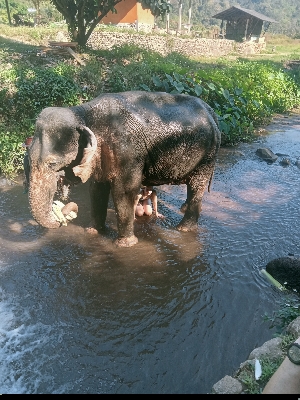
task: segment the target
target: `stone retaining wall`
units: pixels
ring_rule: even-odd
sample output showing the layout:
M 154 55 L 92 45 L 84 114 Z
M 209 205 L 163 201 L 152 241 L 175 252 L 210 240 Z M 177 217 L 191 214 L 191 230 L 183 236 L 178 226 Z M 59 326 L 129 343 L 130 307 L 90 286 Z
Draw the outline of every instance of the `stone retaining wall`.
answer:
M 168 36 L 124 33 L 122 32 L 93 32 L 88 42 L 89 46 L 94 49 L 111 49 L 114 45 L 133 44 L 142 48 L 158 52 L 164 56 L 172 52 L 177 52 L 183 55 L 193 57 L 218 57 L 233 54 L 243 55 L 260 53 L 266 46 L 265 42 L 261 43 L 253 42 L 247 42 L 239 43 L 232 40 L 222 39 L 213 39 L 199 38 L 183 39 L 178 37 Z

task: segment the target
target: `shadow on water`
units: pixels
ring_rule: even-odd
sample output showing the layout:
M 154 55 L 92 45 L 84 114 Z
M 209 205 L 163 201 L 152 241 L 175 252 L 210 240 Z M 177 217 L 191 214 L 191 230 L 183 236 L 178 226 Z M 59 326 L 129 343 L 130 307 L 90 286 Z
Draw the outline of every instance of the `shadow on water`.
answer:
M 290 125 L 270 135 L 259 138 L 259 142 L 228 149 L 221 149 L 211 193 L 205 193 L 198 231 L 194 233 L 178 233 L 174 228 L 182 216 L 178 209 L 185 199 L 185 186 L 157 186 L 160 212 L 165 215 L 166 219 L 140 219 L 135 224 L 135 232 L 139 239 L 138 245 L 128 249 L 117 249 L 112 242 L 116 237 L 116 222 L 113 208 L 108 213 L 108 232 L 103 236 L 88 236 L 83 229 L 89 222 L 88 183 L 74 188 L 71 199 L 79 205 L 79 217 L 66 227 L 55 230 L 47 230 L 37 225 L 30 215 L 27 196 L 22 193 L 22 176 L 15 186 L 0 187 L 0 275 L 1 279 L 0 292 L 0 393 L 208 393 L 215 382 L 236 370 L 253 349 L 272 337 L 272 331 L 262 318 L 265 313 L 271 314 L 282 294 L 268 284 L 259 274 L 259 270 L 271 259 L 292 253 L 299 254 L 297 221 L 299 212 L 299 169 L 293 164 L 284 169 L 279 162 L 269 165 L 254 155 L 257 147 L 268 146 L 275 152 L 288 153 L 294 161 L 300 154 L 299 128 Z

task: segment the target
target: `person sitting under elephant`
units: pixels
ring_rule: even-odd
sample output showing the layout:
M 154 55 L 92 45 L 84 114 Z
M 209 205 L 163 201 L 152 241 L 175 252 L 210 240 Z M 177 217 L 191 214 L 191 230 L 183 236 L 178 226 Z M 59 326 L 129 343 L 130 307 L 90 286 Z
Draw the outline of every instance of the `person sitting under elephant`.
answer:
M 135 208 L 135 216 L 141 216 L 145 215 L 148 216 L 152 215 L 153 211 L 154 211 L 155 216 L 159 218 L 164 218 L 163 214 L 158 213 L 157 196 L 156 190 L 153 189 L 153 186 L 146 186 L 142 187 L 140 192 L 138 196 L 137 197 Z M 153 205 L 153 210 L 152 208 Z

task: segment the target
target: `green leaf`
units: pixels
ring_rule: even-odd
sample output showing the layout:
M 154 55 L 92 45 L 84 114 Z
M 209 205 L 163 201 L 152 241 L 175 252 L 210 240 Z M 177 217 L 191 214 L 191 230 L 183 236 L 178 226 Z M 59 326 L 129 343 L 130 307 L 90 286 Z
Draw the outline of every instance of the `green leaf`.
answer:
M 238 88 L 234 88 L 234 94 L 238 96 L 242 94 L 243 90 L 244 89 Z
M 146 91 L 151 91 L 149 87 L 148 86 L 144 84 L 140 84 L 140 87 Z
M 230 98 L 230 94 L 228 90 L 227 89 L 223 89 L 223 87 L 221 90 L 222 94 L 226 100 L 229 100 Z
M 199 85 L 195 85 L 194 90 L 197 96 L 200 96 L 202 93 L 203 92 L 203 88 Z
M 174 80 L 169 74 L 165 74 L 170 83 L 173 84 Z
M 152 80 L 155 86 L 160 87 L 162 86 L 162 82 L 158 76 L 154 76 L 153 78 L 152 76 Z
M 184 85 L 180 82 L 176 83 L 178 82 L 174 81 L 173 84 L 178 92 L 181 93 L 182 93 L 182 92 L 184 89 Z
M 208 83 L 207 85 L 209 89 L 213 90 L 214 92 L 216 90 L 216 86 L 212 83 Z
M 229 132 L 229 127 L 227 123 L 222 120 L 219 121 L 220 129 L 220 130 L 224 132 L 226 134 L 230 133 Z

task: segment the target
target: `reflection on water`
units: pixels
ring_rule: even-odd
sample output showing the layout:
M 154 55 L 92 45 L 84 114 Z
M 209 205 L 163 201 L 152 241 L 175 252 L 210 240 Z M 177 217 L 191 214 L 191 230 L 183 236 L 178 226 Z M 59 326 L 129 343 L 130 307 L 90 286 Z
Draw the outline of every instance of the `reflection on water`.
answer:
M 190 233 L 177 232 L 174 227 L 182 217 L 179 208 L 185 199 L 185 187 L 162 186 L 157 188 L 160 212 L 166 216 L 165 220 L 138 220 L 135 225 L 135 232 L 139 239 L 139 244 L 129 249 L 118 249 L 112 244 L 117 232 L 113 209 L 108 212 L 108 233 L 104 236 L 92 237 L 85 235 L 84 228 L 89 223 L 89 203 L 86 184 L 74 188 L 72 199 L 79 204 L 79 217 L 67 227 L 56 230 L 47 230 L 35 224 L 29 212 L 27 197 L 22 192 L 21 180 L 17 186 L 0 188 L 0 278 L 0 393 L 208 393 L 215 382 L 236 370 L 253 349 L 272 337 L 272 332 L 262 318 L 267 311 L 270 315 L 282 295 L 259 275 L 260 268 L 273 258 L 299 253 L 297 221 L 299 210 L 298 186 L 300 170 L 294 164 L 285 169 L 277 163 L 269 165 L 256 157 L 256 147 L 268 146 L 275 152 L 286 153 L 295 158 L 300 154 L 299 132 L 290 128 L 284 134 L 280 131 L 261 139 L 260 143 L 242 145 L 237 149 L 221 149 L 211 192 L 205 194 L 198 232 Z

